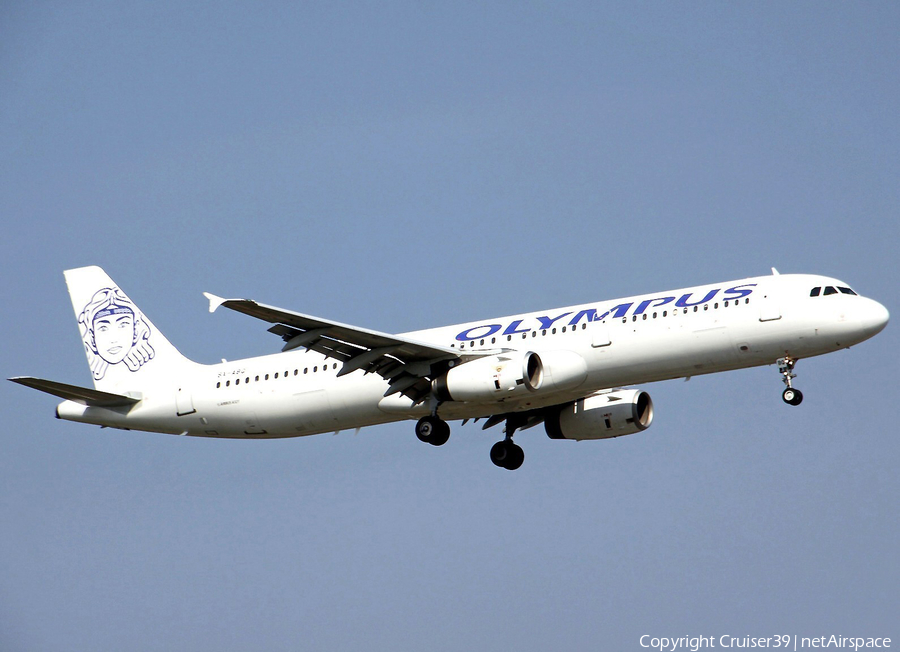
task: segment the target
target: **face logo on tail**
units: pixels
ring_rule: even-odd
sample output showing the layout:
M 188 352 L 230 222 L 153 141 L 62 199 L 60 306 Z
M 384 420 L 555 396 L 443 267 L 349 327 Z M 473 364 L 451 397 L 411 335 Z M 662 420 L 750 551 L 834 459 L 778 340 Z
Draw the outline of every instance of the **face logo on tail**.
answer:
M 104 288 L 95 293 L 90 302 L 83 308 L 78 320 L 93 377 L 97 381 L 104 377 L 109 366 L 123 363 L 132 372 L 139 370 L 143 364 L 153 359 L 155 352 L 149 342 L 151 332 L 137 307 L 117 288 Z

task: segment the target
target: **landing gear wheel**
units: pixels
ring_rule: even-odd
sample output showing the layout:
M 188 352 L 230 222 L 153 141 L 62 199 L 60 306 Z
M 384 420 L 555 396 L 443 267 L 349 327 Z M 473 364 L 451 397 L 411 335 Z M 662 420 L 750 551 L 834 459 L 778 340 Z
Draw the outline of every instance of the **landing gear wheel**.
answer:
M 437 416 L 425 416 L 418 421 L 415 428 L 416 435 L 420 441 L 431 444 L 435 446 L 440 446 L 444 444 L 448 441 L 450 434 L 450 428 L 448 424 Z
M 784 402 L 790 405 L 795 406 L 799 405 L 803 399 L 802 391 L 798 390 L 790 387 L 785 389 L 782 395 Z
M 792 380 L 797 376 L 793 372 L 796 362 L 796 360 L 790 357 L 785 357 L 776 361 L 779 372 L 783 376 L 783 381 L 786 387 L 782 395 L 784 402 L 795 407 L 802 402 L 803 397 L 802 392 L 792 387 Z
M 496 466 L 510 470 L 515 470 L 522 466 L 524 459 L 524 451 L 510 439 L 506 439 L 498 442 L 491 447 L 490 456 L 491 460 Z
M 438 420 L 437 427 L 429 442 L 434 446 L 441 446 L 447 442 L 450 436 L 450 426 L 444 420 Z
M 521 467 L 524 461 L 524 452 L 521 447 L 511 442 L 509 458 L 505 468 L 512 471 Z

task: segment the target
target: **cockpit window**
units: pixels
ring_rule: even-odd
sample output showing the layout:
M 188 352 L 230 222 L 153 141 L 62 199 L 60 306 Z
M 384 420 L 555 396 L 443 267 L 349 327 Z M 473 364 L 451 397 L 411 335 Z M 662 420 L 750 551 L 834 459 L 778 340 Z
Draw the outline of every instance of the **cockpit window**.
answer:
M 824 290 L 824 294 L 825 296 L 837 294 L 838 292 L 834 287 L 830 286 L 826 286 Z
M 810 297 L 817 297 L 819 296 L 821 291 L 821 287 L 814 287 L 810 292 Z
M 858 295 L 850 288 L 848 287 L 843 287 L 839 286 L 838 289 L 841 293 L 856 296 Z

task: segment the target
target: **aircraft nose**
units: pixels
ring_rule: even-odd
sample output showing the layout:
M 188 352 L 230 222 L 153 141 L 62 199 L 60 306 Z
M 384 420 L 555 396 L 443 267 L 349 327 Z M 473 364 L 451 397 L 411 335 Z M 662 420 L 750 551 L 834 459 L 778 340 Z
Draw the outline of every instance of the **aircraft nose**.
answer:
M 875 335 L 885 328 L 889 320 L 889 312 L 884 306 L 876 301 L 870 299 L 866 299 L 866 303 L 861 308 L 858 318 L 862 328 L 867 338 Z

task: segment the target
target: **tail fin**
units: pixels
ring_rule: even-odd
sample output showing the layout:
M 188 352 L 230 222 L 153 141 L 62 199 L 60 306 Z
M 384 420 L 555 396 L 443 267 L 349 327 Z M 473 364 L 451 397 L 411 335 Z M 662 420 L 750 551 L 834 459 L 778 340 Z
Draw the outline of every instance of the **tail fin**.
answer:
M 195 364 L 183 356 L 161 333 L 100 267 L 92 266 L 64 271 L 64 274 L 84 345 L 95 388 L 99 391 L 121 393 L 138 390 L 142 391 L 154 385 L 172 381 Z

